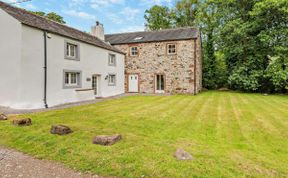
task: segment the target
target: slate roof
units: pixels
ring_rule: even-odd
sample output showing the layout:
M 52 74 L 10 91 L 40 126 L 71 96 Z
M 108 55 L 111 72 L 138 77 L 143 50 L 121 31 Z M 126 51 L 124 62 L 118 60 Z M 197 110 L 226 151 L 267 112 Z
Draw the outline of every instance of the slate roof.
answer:
M 147 31 L 137 32 L 127 33 L 109 34 L 105 35 L 105 41 L 107 41 L 111 44 L 114 45 L 121 44 L 142 43 L 150 42 L 171 41 L 181 40 L 196 39 L 198 36 L 198 28 L 188 27 L 186 28 L 178 28 L 165 30 L 155 31 Z
M 70 38 L 72 39 L 81 41 L 95 46 L 109 50 L 123 54 L 125 54 L 124 53 L 115 47 L 111 45 L 104 42 L 98 38 L 89 34 L 73 28 L 67 26 L 47 19 L 43 17 L 33 14 L 23 9 L 18 8 L 7 4 L 1 1 L 0 2 L 0 8 L 12 16 L 23 24 L 36 28 L 47 31 L 48 32 L 53 33 Z

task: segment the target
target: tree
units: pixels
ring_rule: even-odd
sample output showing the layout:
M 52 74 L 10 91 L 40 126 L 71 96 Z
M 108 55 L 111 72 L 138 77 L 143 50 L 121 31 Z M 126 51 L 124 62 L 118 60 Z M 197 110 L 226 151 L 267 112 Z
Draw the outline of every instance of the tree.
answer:
M 194 26 L 195 24 L 196 15 L 198 6 L 200 2 L 198 1 L 200 0 L 181 0 L 176 3 L 175 12 L 175 18 L 176 26 L 179 27 L 183 27 Z
M 39 16 L 46 17 L 46 18 L 62 24 L 65 24 L 66 23 L 63 18 L 63 17 L 59 15 L 54 12 L 51 12 L 47 14 L 45 12 L 39 11 L 31 11 L 31 13 L 33 13 Z
M 169 9 L 168 7 L 156 5 L 145 11 L 145 13 L 144 17 L 146 21 L 145 26 L 150 30 L 156 30 L 165 29 L 173 27 L 173 14 Z
M 46 14 L 46 17 L 51 20 L 58 22 L 62 24 L 63 24 L 67 23 L 63 20 L 63 17 L 53 12 L 49 12 L 51 13 Z
M 223 25 L 221 29 L 221 48 L 223 49 L 228 67 L 228 72 L 230 73 L 229 82 L 231 88 L 248 91 L 260 91 L 264 92 L 273 90 L 273 83 L 269 86 L 269 82 L 264 76 L 266 70 L 269 65 L 269 56 L 273 56 L 286 55 L 287 57 L 287 46 L 288 8 L 288 2 L 284 0 L 244 0 L 240 1 L 234 1 L 222 2 L 221 7 L 226 8 L 222 10 L 222 19 Z

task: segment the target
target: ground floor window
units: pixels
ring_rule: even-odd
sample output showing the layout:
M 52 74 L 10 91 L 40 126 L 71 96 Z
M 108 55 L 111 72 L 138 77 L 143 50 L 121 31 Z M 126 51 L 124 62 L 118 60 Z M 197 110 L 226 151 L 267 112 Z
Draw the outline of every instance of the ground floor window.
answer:
M 116 84 L 116 75 L 114 74 L 109 74 L 108 77 L 108 85 L 111 86 L 115 86 Z
M 155 83 L 156 81 L 155 85 L 156 83 L 156 92 L 163 92 L 165 88 L 165 82 L 164 75 L 159 75 L 157 74 L 155 78 L 156 79 Z
M 81 86 L 80 80 L 81 72 L 76 72 L 64 71 L 64 87 L 67 88 L 77 88 Z

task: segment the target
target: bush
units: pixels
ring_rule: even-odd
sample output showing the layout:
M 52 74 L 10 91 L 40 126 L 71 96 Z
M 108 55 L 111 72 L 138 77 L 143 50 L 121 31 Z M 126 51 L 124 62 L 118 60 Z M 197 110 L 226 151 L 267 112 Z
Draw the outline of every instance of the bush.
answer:
M 260 86 L 261 86 L 260 82 L 262 75 L 263 77 L 263 73 L 264 72 L 255 70 L 249 71 L 248 68 L 243 66 L 244 67 L 240 67 L 234 70 L 233 71 L 231 75 L 229 76 L 228 81 L 229 86 L 231 89 L 244 91 L 253 92 L 259 91 Z
M 265 79 L 270 83 L 271 83 L 275 92 L 282 92 L 284 93 L 288 91 L 288 58 L 280 57 L 272 57 L 268 66 L 265 72 Z

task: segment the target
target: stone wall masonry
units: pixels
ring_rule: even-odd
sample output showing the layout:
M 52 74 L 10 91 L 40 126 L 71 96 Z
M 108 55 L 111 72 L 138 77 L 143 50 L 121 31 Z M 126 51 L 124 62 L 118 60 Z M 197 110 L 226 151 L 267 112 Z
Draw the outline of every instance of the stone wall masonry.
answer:
M 201 49 L 200 40 L 196 40 L 192 39 L 191 40 L 173 41 L 160 42 L 140 43 L 132 44 L 114 45 L 124 52 L 127 53 L 125 59 L 125 73 L 126 77 L 125 84 L 125 89 L 128 93 L 128 74 L 138 74 L 140 82 L 139 91 L 141 93 L 155 93 L 155 74 L 163 74 L 165 77 L 165 93 L 175 93 L 194 94 L 201 90 L 201 84 L 200 80 L 201 76 Z M 173 55 L 167 54 L 167 44 L 176 44 L 176 49 L 177 53 Z M 195 56 L 194 52 L 196 52 L 196 58 L 198 60 L 196 63 L 197 67 L 196 78 L 197 88 L 198 89 L 194 90 L 194 65 Z M 139 56 L 130 56 L 130 48 L 133 46 L 137 46 L 139 51 Z M 196 43 L 196 51 L 194 47 Z

